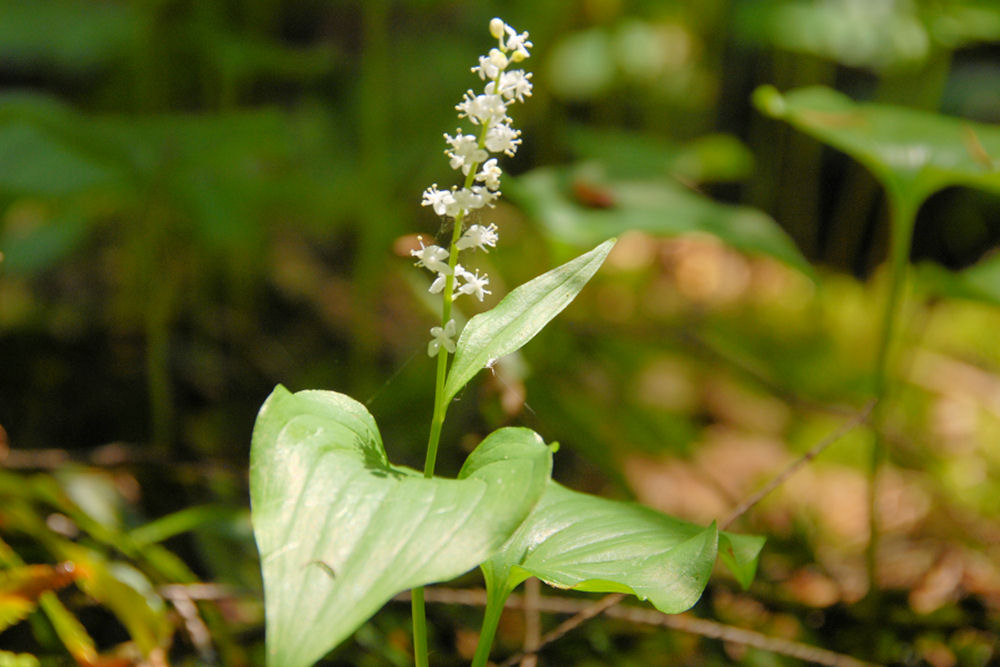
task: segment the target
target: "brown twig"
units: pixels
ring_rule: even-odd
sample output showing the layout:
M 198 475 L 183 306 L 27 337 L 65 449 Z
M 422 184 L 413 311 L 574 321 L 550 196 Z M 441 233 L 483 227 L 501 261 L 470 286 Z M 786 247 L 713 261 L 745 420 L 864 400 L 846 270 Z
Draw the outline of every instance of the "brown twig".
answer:
M 525 628 L 524 633 L 523 650 L 524 656 L 519 667 L 537 667 L 537 651 L 542 642 L 541 632 L 540 611 L 538 607 L 540 600 L 540 583 L 537 578 L 531 577 L 525 581 L 524 592 L 524 607 L 523 612 Z
M 623 600 L 625 596 L 620 593 L 613 593 L 606 596 L 595 603 L 588 603 L 571 617 L 562 623 L 556 628 L 545 635 L 531 651 L 526 650 L 505 660 L 499 667 L 510 667 L 522 659 L 535 654 L 543 647 L 559 639 L 586 621 L 606 611 Z M 540 599 L 537 603 L 539 611 L 543 607 Z
M 544 636 L 536 652 L 578 626 L 584 621 L 603 612 L 610 617 L 641 624 L 658 626 L 722 641 L 751 647 L 830 667 L 871 667 L 872 663 L 867 663 L 843 654 L 782 638 L 773 637 L 749 630 L 687 615 L 669 615 L 650 609 L 619 605 L 624 596 L 616 593 L 606 596 L 596 603 L 584 600 L 554 596 L 542 596 L 536 606 L 545 613 L 576 614 L 557 628 Z M 425 590 L 426 601 L 473 606 L 486 606 L 486 595 L 483 589 L 463 589 L 429 588 Z M 524 608 L 524 597 L 515 594 L 509 597 L 504 606 L 515 609 Z M 527 653 L 519 653 L 500 664 L 500 667 L 509 667 L 525 657 Z M 409 600 L 408 593 L 402 593 L 396 600 Z
M 231 597 L 231 593 L 224 587 L 211 584 L 204 584 L 182 585 L 172 584 L 159 587 L 159 591 L 161 595 L 170 601 L 182 620 L 192 644 L 196 649 L 203 660 L 215 661 L 215 654 L 212 641 L 211 633 L 201 616 L 196 604 L 196 600 L 219 600 L 224 594 Z
M 842 424 L 838 429 L 820 441 L 804 454 L 790 464 L 763 487 L 739 504 L 727 518 L 720 524 L 724 530 L 729 527 L 739 518 L 777 488 L 802 467 L 814 459 L 827 448 L 857 427 L 868 420 L 875 405 L 875 401 L 871 401 L 857 414 L 851 419 Z

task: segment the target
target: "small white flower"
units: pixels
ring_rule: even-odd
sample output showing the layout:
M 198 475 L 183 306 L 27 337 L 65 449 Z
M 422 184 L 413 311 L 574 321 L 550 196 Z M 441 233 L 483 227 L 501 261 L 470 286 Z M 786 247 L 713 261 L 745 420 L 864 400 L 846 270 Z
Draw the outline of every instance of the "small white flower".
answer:
M 489 27 L 489 31 L 494 38 L 499 40 L 503 37 L 506 25 L 502 19 L 495 17 L 490 21 Z
M 509 63 L 507 56 L 496 47 L 490 51 L 488 55 L 479 57 L 479 65 L 472 68 L 472 71 L 479 74 L 480 78 L 486 81 L 491 81 L 495 79 L 505 70 Z
M 464 250 L 470 248 L 477 248 L 487 252 L 486 247 L 495 247 L 498 240 L 497 228 L 495 224 L 490 224 L 487 228 L 477 224 L 473 224 L 467 229 L 459 240 L 456 245 L 459 250 Z
M 429 293 L 436 294 L 442 292 L 446 284 L 447 278 L 450 273 L 439 273 L 428 289 Z M 456 280 L 466 273 L 465 269 L 460 264 L 456 264 L 454 275 L 456 276 Z
M 520 135 L 520 131 L 515 129 L 508 123 L 493 125 L 488 129 L 485 140 L 485 145 L 488 150 L 493 153 L 502 152 L 511 157 L 515 154 L 517 147 L 521 142 Z
M 463 188 L 455 191 L 454 198 L 457 209 L 464 210 L 466 213 L 475 209 L 481 208 L 487 204 L 487 200 L 484 194 L 485 188 L 474 186 L 470 188 Z M 448 214 L 453 216 L 457 215 L 457 211 L 453 214 Z
M 472 67 L 471 71 L 478 74 L 485 82 L 494 79 L 499 72 L 492 63 L 488 56 L 479 56 L 479 65 Z
M 481 302 L 486 294 L 491 294 L 491 291 L 485 288 L 489 283 L 489 278 L 485 274 L 480 276 L 478 270 L 474 274 L 463 269 L 461 276 L 466 282 L 457 288 L 458 293 L 473 295 Z M 456 270 L 456 276 L 460 275 Z
M 415 249 L 409 251 L 411 255 L 418 258 L 417 265 L 439 273 L 450 274 L 450 269 L 448 265 L 449 252 L 445 249 L 436 245 L 424 246 L 422 239 L 418 239 L 421 246 L 419 250 Z
M 500 183 L 500 179 L 502 175 L 502 170 L 498 167 L 498 162 L 496 158 L 491 158 L 482 163 L 479 173 L 476 174 L 475 180 L 484 184 L 486 188 L 492 191 L 498 190 Z
M 502 153 L 512 157 L 521 143 L 521 132 L 514 128 L 507 111 L 510 104 L 523 101 L 532 94 L 531 74 L 520 70 L 508 71 L 508 67 L 529 57 L 532 45 L 527 32 L 519 33 L 499 18 L 494 18 L 489 25 L 490 33 L 497 41 L 497 46 L 478 59 L 478 64 L 471 69 L 485 82 L 481 94 L 469 89 L 455 107 L 459 115 L 480 129 L 468 135 L 459 128 L 454 136 L 444 134 L 450 166 L 466 175 L 467 187 L 454 186 L 441 191 L 435 183 L 423 192 L 421 205 L 431 207 L 437 215 L 453 219 L 460 235 L 453 248 L 426 246 L 420 240 L 420 249 L 410 251 L 419 265 L 436 273 L 428 289 L 433 294 L 443 293 L 450 284 L 450 299 L 466 293 L 481 301 L 490 293 L 488 275 L 468 271 L 458 264 L 450 269 L 451 253 L 473 248 L 487 252 L 497 244 L 498 237 L 496 224 L 464 226 L 464 216 L 477 209 L 492 205 L 500 195 L 500 183 L 503 172 L 493 154 Z M 452 319 L 445 326 L 431 329 L 432 339 L 428 345 L 428 354 L 435 357 L 443 347 L 448 352 L 454 352 L 455 323 Z
M 491 78 L 496 78 L 497 74 L 498 74 L 506 69 L 509 63 L 507 56 L 500 50 L 495 48 L 490 50 L 489 55 L 489 60 L 492 66 L 496 69 L 496 73 Z
M 507 102 L 515 99 L 519 102 L 523 102 L 525 97 L 531 97 L 532 85 L 530 81 L 531 73 L 525 73 L 522 69 L 509 72 L 505 72 L 500 75 L 499 86 L 499 91 L 494 90 L 496 87 L 494 81 L 487 83 L 484 89 L 486 93 L 491 94 L 499 93 Z
M 449 353 L 454 353 L 456 349 L 455 342 L 452 340 L 456 332 L 456 325 L 453 319 L 447 322 L 443 328 L 438 326 L 432 327 L 430 331 L 432 339 L 428 344 L 428 348 L 427 352 L 430 357 L 436 356 L 442 347 Z
M 499 37 L 501 49 L 506 52 L 514 51 L 510 58 L 514 62 L 519 62 L 531 56 L 528 49 L 533 48 L 533 43 L 528 40 L 529 34 L 528 32 L 518 34 L 510 25 L 504 24 L 503 28 L 507 35 L 506 44 L 502 38 Z
M 472 185 L 469 189 L 483 201 L 480 207 L 485 206 L 493 206 L 494 200 L 498 198 L 500 194 L 499 190 L 495 191 L 481 185 Z
M 433 294 L 441 293 L 446 285 L 447 278 L 449 274 L 443 273 L 439 273 L 429 287 L 428 291 Z M 457 265 L 457 268 L 461 270 L 461 265 Z
M 467 176 L 473 165 L 481 163 L 489 157 L 487 151 L 479 147 L 477 138 L 472 135 L 462 134 L 459 128 L 455 137 L 444 134 L 446 141 L 453 149 L 444 152 L 450 157 L 450 166 L 454 169 L 460 169 Z
M 448 210 L 454 207 L 455 201 L 453 192 L 448 190 L 442 191 L 437 189 L 436 183 L 423 192 L 422 206 L 431 206 L 436 214 L 440 216 L 451 215 Z
M 488 126 L 508 120 L 506 114 L 506 104 L 501 96 L 496 94 L 484 94 L 476 95 L 470 90 L 465 93 L 463 100 L 455 107 L 459 112 L 459 118 L 468 117 L 473 124 Z

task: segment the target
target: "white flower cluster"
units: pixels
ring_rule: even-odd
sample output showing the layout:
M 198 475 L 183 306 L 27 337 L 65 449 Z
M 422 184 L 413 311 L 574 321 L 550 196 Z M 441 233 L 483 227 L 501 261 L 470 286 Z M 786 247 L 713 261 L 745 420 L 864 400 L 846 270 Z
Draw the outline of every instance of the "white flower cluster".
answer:
M 438 274 L 430 287 L 432 294 L 448 290 L 447 302 L 461 294 L 472 295 L 481 302 L 488 293 L 489 278 L 478 271 L 470 272 L 457 263 L 457 251 L 495 247 L 498 238 L 496 225 L 474 224 L 463 230 L 463 221 L 471 211 L 492 205 L 501 194 L 499 189 L 502 172 L 493 154 L 514 155 L 521 140 L 507 113 L 508 106 L 531 95 L 531 74 L 520 70 L 508 70 L 509 66 L 527 58 L 533 45 L 528 39 L 528 32 L 519 33 L 499 18 L 490 21 L 490 32 L 498 41 L 498 46 L 479 58 L 479 64 L 471 69 L 486 83 L 480 95 L 469 89 L 456 107 L 458 115 L 479 128 L 474 134 L 464 134 L 460 127 L 453 136 L 444 134 L 450 166 L 465 176 L 464 186 L 441 190 L 436 183 L 422 193 L 422 206 L 431 206 L 436 214 L 454 220 L 453 239 L 449 249 L 420 242 L 420 249 L 411 251 L 418 265 Z M 442 326 L 433 328 L 427 354 L 434 357 L 442 347 L 449 353 L 455 352 L 455 321 L 450 320 Z

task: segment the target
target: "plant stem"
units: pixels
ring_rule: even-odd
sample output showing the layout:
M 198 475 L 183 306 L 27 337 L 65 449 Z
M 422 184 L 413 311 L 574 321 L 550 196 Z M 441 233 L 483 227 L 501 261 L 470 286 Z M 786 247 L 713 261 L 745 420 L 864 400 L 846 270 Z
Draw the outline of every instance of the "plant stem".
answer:
M 508 591 L 502 589 L 487 592 L 487 602 L 479 638 L 471 667 L 486 667 L 499 621 L 503 612 Z
M 444 393 L 448 362 L 448 351 L 442 347 L 439 351 L 436 366 L 434 404 L 423 473 L 425 478 L 433 478 L 442 428 L 447 410 L 447 403 L 444 399 Z M 414 655 L 416 667 L 426 667 L 428 663 L 426 632 L 426 624 L 423 587 L 413 589 L 411 610 L 414 640 Z M 461 212 L 455 218 L 450 247 L 449 265 L 452 273 L 447 276 L 443 296 L 441 327 L 445 328 L 451 317 L 451 309 L 454 297 L 454 269 L 457 264 L 457 249 L 456 244 L 461 235 L 463 216 Z M 478 165 L 475 165 L 466 179 L 466 188 L 471 183 Z
M 448 366 L 448 351 L 442 346 L 439 350 L 436 368 L 434 404 L 423 473 L 425 478 L 433 478 L 439 442 L 448 405 L 444 395 Z M 463 233 L 464 211 L 460 210 L 454 220 L 449 248 L 449 263 L 450 273 L 446 277 L 442 304 L 441 327 L 445 328 L 450 320 L 455 288 L 455 271 L 459 251 L 457 244 Z M 423 587 L 413 588 L 411 609 L 414 640 L 414 655 L 416 667 L 428 667 L 428 655 L 426 631 L 426 622 Z M 467 189 L 474 183 L 481 163 L 472 163 L 462 186 Z M 481 149 L 485 146 L 487 125 L 483 124 L 479 131 L 478 145 Z M 493 84 L 499 90 L 499 72 Z M 502 612 L 503 605 L 501 600 L 500 611 Z
M 441 348 L 438 356 L 435 383 L 435 397 L 423 475 L 427 478 L 433 477 L 441 432 L 448 406 L 444 398 L 444 391 L 448 361 L 448 351 Z M 462 235 L 464 224 L 464 210 L 459 212 L 454 221 L 449 249 L 449 265 L 450 273 L 446 278 L 443 294 L 441 328 L 445 328 L 451 317 L 451 312 L 454 299 L 455 277 L 454 273 L 457 265 L 458 251 L 457 244 Z M 473 184 L 480 164 L 474 162 L 466 176 L 463 187 L 468 188 Z M 481 130 L 478 142 L 481 149 L 485 144 L 486 129 L 485 125 Z
M 428 656 L 426 622 L 424 596 L 424 591 L 422 587 L 414 589 L 411 594 L 411 612 L 413 624 L 413 633 L 414 661 L 415 667 L 428 667 Z
M 890 272 L 888 291 L 882 315 L 881 332 L 875 370 L 875 407 L 873 417 L 874 434 L 868 472 L 869 504 L 869 525 L 870 535 L 866 558 L 869 592 L 874 594 L 876 586 L 877 552 L 879 532 L 877 512 L 877 478 L 879 469 L 886 455 L 886 448 L 882 434 L 885 418 L 885 406 L 889 388 L 889 371 L 902 294 L 906 280 L 910 247 L 919 201 L 894 191 L 890 186 L 887 190 L 890 210 L 890 246 L 889 250 Z
M 429 478 L 433 477 L 436 461 L 437 452 L 444 420 L 448 405 L 440 399 L 444 394 L 444 388 L 447 369 L 447 350 L 441 349 L 438 358 L 435 385 L 435 400 L 426 454 L 424 470 L 424 477 Z

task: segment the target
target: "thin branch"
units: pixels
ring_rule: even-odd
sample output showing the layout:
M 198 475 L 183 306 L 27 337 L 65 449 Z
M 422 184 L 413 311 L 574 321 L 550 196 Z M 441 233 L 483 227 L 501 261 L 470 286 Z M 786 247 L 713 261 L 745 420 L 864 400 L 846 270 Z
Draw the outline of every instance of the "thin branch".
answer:
M 576 615 L 543 637 L 537 651 L 565 634 L 586 620 L 603 612 L 610 617 L 640 624 L 659 626 L 708 638 L 747 646 L 829 667 L 872 667 L 873 663 L 864 662 L 843 654 L 782 638 L 773 637 L 749 630 L 687 615 L 667 615 L 655 610 L 616 604 L 625 596 L 621 594 L 611 594 L 594 603 L 586 600 L 553 596 L 542 596 L 536 606 L 542 612 Z M 485 606 L 486 595 L 483 589 L 462 589 L 430 588 L 425 591 L 427 601 L 432 602 L 473 606 Z M 525 604 L 522 596 L 514 594 L 508 598 L 505 607 L 520 610 Z M 525 657 L 526 653 L 520 653 L 501 663 L 500 667 L 509 667 Z M 408 592 L 395 597 L 398 600 L 409 600 Z M 587 616 L 576 622 L 579 616 Z M 575 621 L 571 627 L 567 627 L 571 621 Z
M 525 625 L 523 647 L 524 657 L 521 661 L 520 667 L 537 667 L 537 651 L 542 644 L 540 614 L 538 606 L 540 599 L 540 582 L 536 577 L 531 577 L 525 581 L 524 592 L 524 607 L 523 612 Z
M 862 410 L 851 419 L 842 424 L 838 429 L 820 441 L 804 454 L 790 464 L 781 472 L 773 478 L 766 485 L 746 499 L 722 522 L 721 526 L 724 530 L 729 527 L 744 514 L 777 488 L 802 467 L 814 459 L 828 447 L 868 420 L 876 403 L 871 400 Z
M 212 641 L 211 633 L 201 616 L 195 600 L 220 599 L 220 595 L 225 594 L 231 597 L 224 587 L 207 584 L 196 584 L 194 585 L 167 585 L 160 587 L 159 592 L 172 603 L 174 608 L 183 620 L 184 625 L 192 644 L 198 652 L 201 659 L 213 663 L 217 660 Z
M 548 633 L 530 650 L 526 650 L 509 658 L 499 665 L 499 667 L 511 667 L 519 661 L 526 659 L 530 656 L 535 656 L 541 648 L 556 641 L 586 621 L 606 611 L 624 599 L 624 594 L 615 593 L 606 596 L 596 603 L 589 603 L 570 618 Z M 543 608 L 540 600 L 535 602 L 539 611 Z

